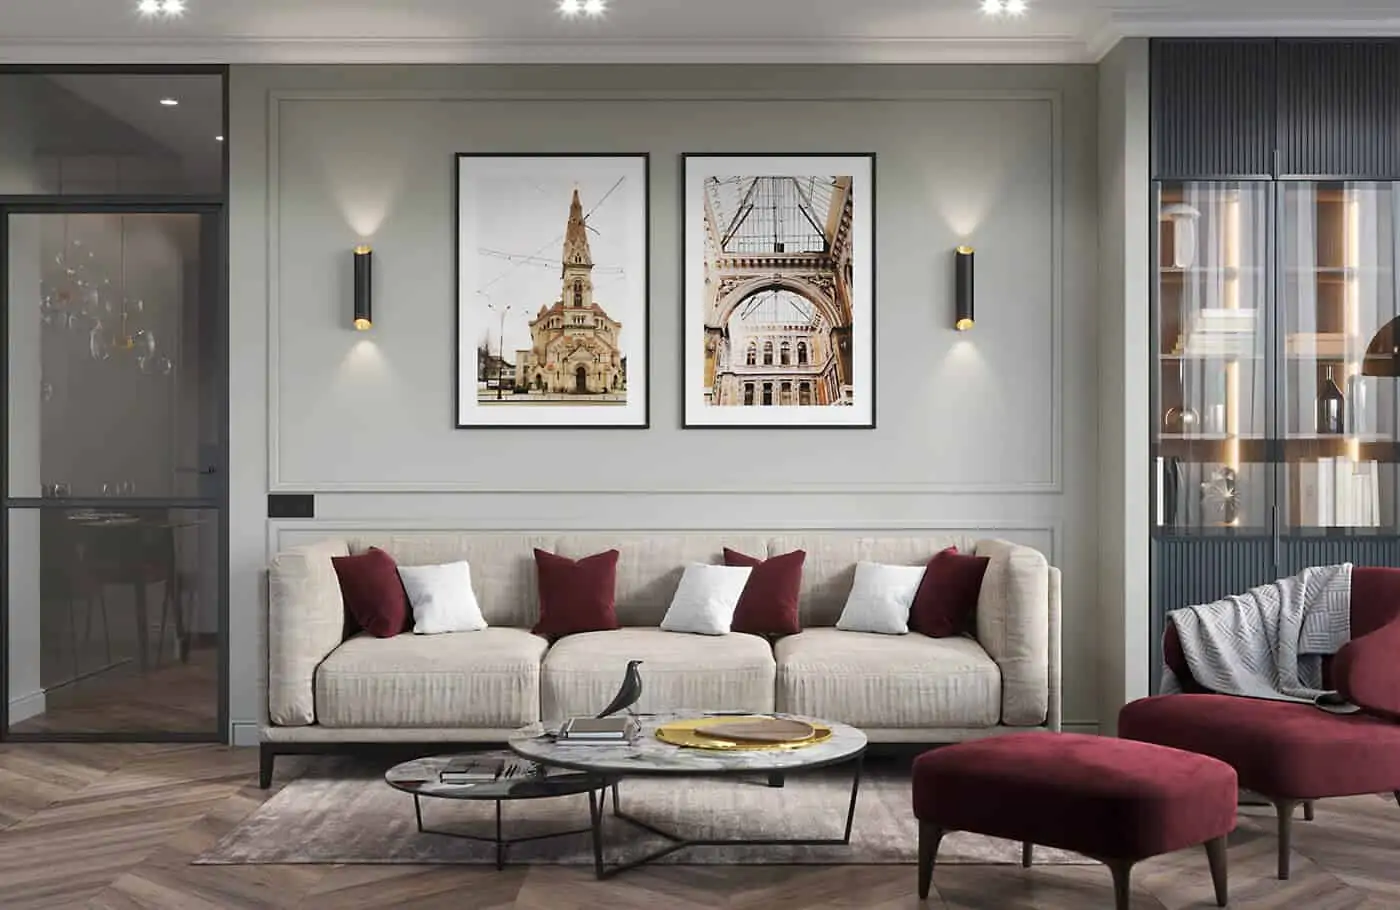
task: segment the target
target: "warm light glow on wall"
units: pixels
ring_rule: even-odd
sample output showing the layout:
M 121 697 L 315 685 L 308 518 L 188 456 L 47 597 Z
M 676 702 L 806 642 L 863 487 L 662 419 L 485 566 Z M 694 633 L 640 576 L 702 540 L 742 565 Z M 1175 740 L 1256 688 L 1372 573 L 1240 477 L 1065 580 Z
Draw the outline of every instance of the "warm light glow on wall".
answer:
M 1360 192 L 1350 188 L 1346 193 L 1345 205 L 1344 272 L 1344 343 L 1348 358 L 1343 371 L 1346 377 L 1361 374 L 1365 349 L 1357 347 L 1366 340 L 1358 337 L 1361 320 L 1361 303 L 1360 270 L 1362 262 L 1362 210 Z M 1361 462 L 1360 436 L 1352 435 L 1346 441 L 1347 458 L 1354 463 Z M 1361 414 L 1352 413 L 1349 423 L 1358 433 L 1362 425 Z M 1355 407 L 1356 402 L 1348 401 L 1347 408 Z M 1350 393 L 1351 387 L 1349 383 L 1343 387 Z
M 1223 302 L 1225 309 L 1239 309 L 1241 300 L 1240 277 L 1242 228 L 1241 221 L 1241 202 L 1238 195 L 1231 195 L 1225 200 Z M 1226 429 L 1225 464 L 1238 473 L 1241 467 L 1240 422 L 1240 362 L 1236 359 L 1232 359 L 1226 363 Z

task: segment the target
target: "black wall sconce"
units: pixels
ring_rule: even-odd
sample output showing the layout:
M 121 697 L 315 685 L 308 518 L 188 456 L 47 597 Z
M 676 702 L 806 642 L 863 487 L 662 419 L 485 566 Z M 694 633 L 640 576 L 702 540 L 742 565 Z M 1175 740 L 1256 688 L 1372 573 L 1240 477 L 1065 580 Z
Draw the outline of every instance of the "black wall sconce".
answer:
M 955 328 L 959 331 L 968 331 L 974 327 L 974 249 L 967 246 L 959 246 L 955 252 L 956 298 Z
M 354 328 L 358 331 L 368 331 L 372 326 L 372 249 L 366 245 L 356 246 L 354 253 Z

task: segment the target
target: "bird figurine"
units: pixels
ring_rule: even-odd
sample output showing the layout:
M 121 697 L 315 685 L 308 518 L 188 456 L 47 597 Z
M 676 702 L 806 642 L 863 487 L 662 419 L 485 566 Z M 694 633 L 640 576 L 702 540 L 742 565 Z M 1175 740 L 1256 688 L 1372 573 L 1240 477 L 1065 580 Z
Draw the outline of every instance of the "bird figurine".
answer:
M 630 660 L 627 665 L 621 687 L 611 702 L 597 717 L 604 718 L 626 709 L 629 714 L 633 714 L 632 708 L 640 699 L 643 689 L 642 681 L 638 668 L 643 662 L 642 660 Z

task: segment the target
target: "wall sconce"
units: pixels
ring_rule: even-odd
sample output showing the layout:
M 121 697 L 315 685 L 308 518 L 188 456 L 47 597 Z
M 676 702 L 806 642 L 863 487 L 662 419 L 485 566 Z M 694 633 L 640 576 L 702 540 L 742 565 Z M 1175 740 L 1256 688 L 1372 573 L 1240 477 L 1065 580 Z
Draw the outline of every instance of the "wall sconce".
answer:
M 955 251 L 956 298 L 956 315 L 955 328 L 959 331 L 967 331 L 974 328 L 974 249 L 967 246 L 960 246 Z
M 358 331 L 368 331 L 372 326 L 372 249 L 366 245 L 356 246 L 354 253 L 354 328 Z

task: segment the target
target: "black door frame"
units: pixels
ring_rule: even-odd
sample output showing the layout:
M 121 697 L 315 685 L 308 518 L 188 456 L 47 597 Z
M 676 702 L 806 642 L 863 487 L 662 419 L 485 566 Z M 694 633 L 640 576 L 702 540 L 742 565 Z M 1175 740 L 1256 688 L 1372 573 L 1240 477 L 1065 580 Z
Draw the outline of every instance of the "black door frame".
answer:
M 39 498 L 10 496 L 8 471 L 9 449 L 8 418 L 0 429 L 0 505 L 7 530 L 9 512 L 16 509 L 133 508 L 191 508 L 217 511 L 218 535 L 218 703 L 215 729 L 203 732 L 141 731 L 27 733 L 9 729 L 9 544 L 0 545 L 0 705 L 0 742 L 133 743 L 196 742 L 228 743 L 230 735 L 229 534 L 229 326 L 229 228 L 228 224 L 229 142 L 223 142 L 220 192 L 192 195 L 95 194 L 87 195 L 0 195 L 0 400 L 8 405 L 9 333 L 9 224 L 11 215 L 40 214 L 195 214 L 211 219 L 217 230 L 219 261 L 215 266 L 216 333 L 225 342 L 217 348 L 218 438 L 217 491 L 214 498 Z M 164 75 L 217 75 L 222 79 L 223 136 L 229 137 L 229 68 L 225 66 L 0 66 L 0 76 L 65 74 Z

